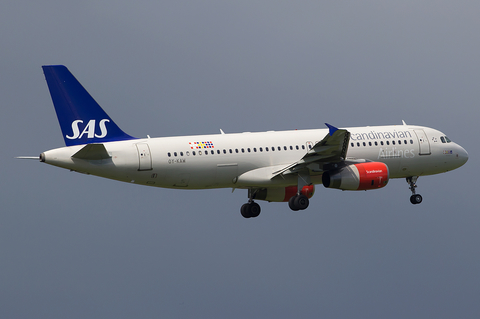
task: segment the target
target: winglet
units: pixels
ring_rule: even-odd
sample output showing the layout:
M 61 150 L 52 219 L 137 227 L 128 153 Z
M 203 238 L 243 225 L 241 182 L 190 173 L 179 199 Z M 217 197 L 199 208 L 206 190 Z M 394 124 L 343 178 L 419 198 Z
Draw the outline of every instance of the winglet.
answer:
M 332 136 L 335 132 L 336 131 L 339 129 L 327 123 L 324 124 L 329 128 L 329 135 Z

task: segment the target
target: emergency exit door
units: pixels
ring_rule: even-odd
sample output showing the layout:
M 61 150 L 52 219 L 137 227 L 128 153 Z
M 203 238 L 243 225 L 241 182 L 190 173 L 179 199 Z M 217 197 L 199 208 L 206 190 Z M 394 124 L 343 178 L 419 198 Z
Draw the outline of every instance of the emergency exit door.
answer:
M 136 145 L 138 153 L 139 161 L 139 166 L 138 170 L 141 171 L 148 170 L 152 170 L 152 162 L 150 149 L 147 143 L 138 143 Z
M 419 144 L 419 155 L 430 155 L 431 153 L 430 149 L 430 145 L 426 134 L 425 133 L 423 129 L 415 129 L 414 131 L 417 136 L 417 137 Z

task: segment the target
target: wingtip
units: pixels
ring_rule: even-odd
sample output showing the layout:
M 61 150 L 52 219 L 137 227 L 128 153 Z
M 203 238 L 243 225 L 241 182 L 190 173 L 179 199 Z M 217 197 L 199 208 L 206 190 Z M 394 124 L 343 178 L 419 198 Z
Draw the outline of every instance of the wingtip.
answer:
M 329 128 L 329 133 L 331 137 L 335 132 L 336 131 L 339 129 L 334 126 L 327 123 L 324 124 Z

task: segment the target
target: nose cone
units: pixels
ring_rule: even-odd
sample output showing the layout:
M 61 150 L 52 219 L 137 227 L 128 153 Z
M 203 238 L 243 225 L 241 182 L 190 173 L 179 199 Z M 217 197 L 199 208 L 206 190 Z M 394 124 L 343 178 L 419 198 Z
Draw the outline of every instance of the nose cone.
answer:
M 457 166 L 459 167 L 465 164 L 468 160 L 468 154 L 466 150 L 462 147 L 459 145 L 458 144 L 456 150 L 456 155 L 457 161 L 459 165 Z

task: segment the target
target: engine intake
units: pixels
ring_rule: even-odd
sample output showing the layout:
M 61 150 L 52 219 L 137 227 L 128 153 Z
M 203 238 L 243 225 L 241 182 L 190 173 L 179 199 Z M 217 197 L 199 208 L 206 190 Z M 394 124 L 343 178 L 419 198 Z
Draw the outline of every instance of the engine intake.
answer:
M 324 172 L 322 176 L 322 183 L 327 188 L 332 188 L 344 190 L 367 190 L 381 188 L 387 185 L 389 178 L 388 166 L 380 162 L 367 162 L 365 163 L 353 164 L 343 167 L 338 170 Z

